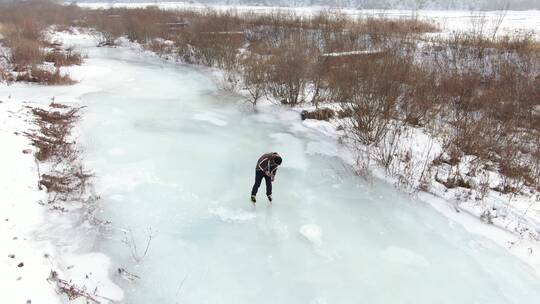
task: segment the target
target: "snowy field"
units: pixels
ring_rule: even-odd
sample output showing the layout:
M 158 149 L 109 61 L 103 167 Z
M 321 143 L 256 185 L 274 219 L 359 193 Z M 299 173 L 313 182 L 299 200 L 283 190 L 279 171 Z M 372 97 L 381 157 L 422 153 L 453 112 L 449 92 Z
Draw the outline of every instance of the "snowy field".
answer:
M 536 39 L 540 39 L 540 11 L 536 10 L 524 11 L 487 11 L 483 12 L 479 11 L 471 11 L 459 10 L 449 11 L 427 10 L 412 11 L 410 10 L 371 10 L 339 9 L 339 11 L 352 17 L 369 16 L 383 16 L 393 18 L 401 18 L 415 16 L 421 19 L 431 21 L 439 25 L 442 30 L 447 33 L 452 31 L 465 32 L 474 29 L 478 30 L 479 26 L 483 23 L 486 34 L 490 35 L 491 31 L 496 25 L 499 19 L 503 18 L 499 30 L 496 34 L 501 35 L 519 33 L 533 33 Z M 164 9 L 207 9 L 209 8 L 223 11 L 230 10 L 241 12 L 246 11 L 262 13 L 267 13 L 270 11 L 280 11 L 284 12 L 291 11 L 299 14 L 312 15 L 324 10 L 329 10 L 329 8 L 319 7 L 298 7 L 294 8 L 284 7 L 240 6 L 211 5 L 213 6 L 193 4 L 184 2 L 167 2 L 129 3 L 115 2 L 114 4 L 102 3 L 79 3 L 78 6 L 97 9 L 103 9 L 113 7 L 122 7 L 135 8 L 151 6 L 157 6 Z
M 73 86 L 45 86 L 16 83 L 12 85 L 0 84 L 0 167 L 2 171 L 0 179 L 0 280 L 2 287 L 0 294 L 0 303 L 67 303 L 67 298 L 60 298 L 55 290 L 54 282 L 48 280 L 51 271 L 56 271 L 61 278 L 71 282 L 76 286 L 83 287 L 92 293 L 96 291 L 100 296 L 96 297 L 102 303 L 122 299 L 123 291 L 109 280 L 109 272 L 112 268 L 109 257 L 103 253 L 92 250 L 99 234 L 97 227 L 90 222 L 88 210 L 80 204 L 65 204 L 65 211 L 53 210 L 47 203 L 48 196 L 45 189 L 38 190 L 38 170 L 33 154 L 36 150 L 24 133 L 37 129 L 28 107 L 45 108 L 54 99 L 58 102 L 76 106 L 80 105 L 82 95 L 100 89 L 93 84 L 94 77 L 102 76 L 104 67 L 95 67 L 91 65 L 69 68 L 70 72 L 76 79 L 85 81 Z M 82 35 L 77 38 L 70 35 L 72 43 L 90 45 L 95 44 L 91 37 Z M 80 298 L 78 303 L 86 303 Z

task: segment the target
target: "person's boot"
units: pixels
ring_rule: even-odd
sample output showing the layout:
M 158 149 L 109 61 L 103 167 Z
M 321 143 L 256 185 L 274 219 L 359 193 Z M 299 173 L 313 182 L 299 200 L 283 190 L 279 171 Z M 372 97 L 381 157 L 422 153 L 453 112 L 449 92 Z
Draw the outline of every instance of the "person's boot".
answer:
M 271 195 L 267 195 L 269 201 L 272 202 L 272 196 Z
M 256 203 L 256 196 L 255 195 L 251 195 L 251 201 L 254 203 Z

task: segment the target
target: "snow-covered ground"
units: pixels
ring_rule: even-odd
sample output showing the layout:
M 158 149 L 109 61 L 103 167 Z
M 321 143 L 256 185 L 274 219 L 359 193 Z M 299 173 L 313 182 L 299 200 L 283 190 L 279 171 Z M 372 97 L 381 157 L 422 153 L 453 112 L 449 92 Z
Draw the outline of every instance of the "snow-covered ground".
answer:
M 483 26 L 484 34 L 491 35 L 492 31 L 502 19 L 499 30 L 496 34 L 501 35 L 519 33 L 532 33 L 538 40 L 540 37 L 540 11 L 536 10 L 524 11 L 489 11 L 443 10 L 421 10 L 417 11 L 405 10 L 373 10 L 339 9 L 340 12 L 352 17 L 371 16 L 381 16 L 393 18 L 400 18 L 417 17 L 423 20 L 431 21 L 439 25 L 443 32 L 447 33 L 455 31 L 460 32 L 467 32 L 473 29 L 478 30 Z M 94 9 L 116 7 L 138 8 L 152 6 L 157 6 L 164 9 L 205 9 L 209 8 L 223 11 L 230 10 L 241 12 L 246 12 L 267 13 L 270 11 L 291 11 L 299 14 L 312 15 L 329 8 L 321 7 L 294 7 L 240 6 L 212 5 L 204 5 L 185 2 L 123 2 L 108 3 L 98 2 L 100 3 L 78 3 L 79 6 Z
M 56 283 L 48 279 L 53 270 L 59 278 L 93 295 L 102 303 L 122 299 L 123 291 L 109 280 L 110 259 L 102 253 L 92 250 L 94 242 L 100 234 L 97 227 L 89 217 L 95 206 L 85 206 L 78 202 L 69 202 L 63 206 L 63 210 L 55 210 L 52 205 L 47 205 L 48 197 L 45 188 L 38 190 L 38 167 L 33 155 L 35 149 L 24 133 L 38 129 L 33 120 L 29 107 L 47 108 L 52 99 L 59 103 L 78 105 L 80 96 L 94 90 L 93 86 L 82 84 L 69 87 L 51 87 L 16 83 L 11 85 L 0 84 L 0 166 L 2 170 L 0 177 L 0 280 L 2 287 L 0 303 L 67 303 L 67 295 L 58 293 Z M 92 79 L 93 71 L 91 66 L 68 68 L 77 79 Z M 48 164 L 40 164 L 42 174 Z M 73 303 L 86 303 L 82 297 Z M 92 41 L 87 37 L 82 41 Z

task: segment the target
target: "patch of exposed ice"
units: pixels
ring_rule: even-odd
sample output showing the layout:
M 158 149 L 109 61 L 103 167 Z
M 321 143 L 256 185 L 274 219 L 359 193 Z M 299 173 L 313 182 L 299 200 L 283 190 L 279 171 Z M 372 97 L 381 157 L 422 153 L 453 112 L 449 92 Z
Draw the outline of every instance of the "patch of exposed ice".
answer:
M 216 113 L 208 112 L 204 113 L 200 113 L 193 115 L 193 119 L 195 120 L 207 122 L 217 126 L 226 126 L 228 123 L 224 118 L 223 116 Z
M 125 149 L 118 147 L 109 150 L 109 155 L 116 156 L 121 156 L 126 154 L 126 153 Z
M 338 149 L 338 147 L 335 142 L 325 141 L 312 141 L 307 144 L 306 151 L 306 153 L 310 155 L 318 154 L 328 156 L 339 156 Z
M 143 161 L 127 165 L 116 170 L 112 170 L 106 174 L 103 174 L 97 182 L 98 184 L 102 185 L 102 189 L 115 188 L 119 186 L 119 183 L 125 190 L 133 190 L 138 185 L 146 183 L 160 183 L 160 181 L 153 172 L 154 172 L 154 167 L 152 161 Z
M 431 264 L 422 256 L 410 250 L 403 248 L 391 246 L 387 248 L 382 251 L 381 256 L 386 260 L 395 263 L 414 266 L 427 267 Z
M 249 221 L 253 220 L 258 216 L 255 212 L 243 210 L 244 209 L 232 209 L 224 207 L 218 207 L 216 208 L 210 208 L 208 209 L 210 213 L 218 217 L 223 221 L 228 222 L 237 222 L 237 223 Z
M 273 151 L 278 151 L 284 157 L 283 162 L 281 166 L 284 168 L 291 168 L 301 170 L 306 170 L 309 166 L 309 162 L 305 156 L 304 149 L 304 145 L 302 141 L 296 137 L 290 134 L 286 133 L 276 133 L 269 135 L 273 143 Z

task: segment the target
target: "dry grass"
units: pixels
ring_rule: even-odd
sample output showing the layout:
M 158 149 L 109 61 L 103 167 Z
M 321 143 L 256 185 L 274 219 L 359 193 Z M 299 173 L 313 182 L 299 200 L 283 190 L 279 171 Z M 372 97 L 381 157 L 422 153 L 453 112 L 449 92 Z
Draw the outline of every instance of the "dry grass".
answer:
M 30 67 L 34 66 L 44 61 L 44 54 L 41 48 L 41 45 L 38 41 L 22 38 L 19 39 L 15 38 L 13 39 L 9 39 L 7 45 L 11 49 L 10 64 L 14 67 L 15 71 L 24 71 Z
M 18 74 L 16 80 L 19 81 L 49 85 L 70 85 L 76 83 L 68 75 L 62 74 L 57 67 L 53 72 L 47 70 L 34 67 L 27 71 Z
M 55 67 L 67 66 L 76 65 L 82 65 L 83 57 L 80 52 L 74 51 L 74 47 L 70 47 L 63 49 L 57 47 L 51 51 L 45 54 L 44 61 L 54 63 Z
M 326 108 L 322 108 L 312 111 L 302 111 L 301 114 L 302 120 L 309 119 L 323 120 L 328 121 L 336 116 L 336 112 L 331 109 Z
M 72 158 L 76 152 L 68 138 L 70 136 L 73 125 L 79 118 L 79 108 L 71 108 L 59 107 L 57 104 L 51 103 L 51 111 L 38 108 L 32 108 L 31 111 L 35 118 L 35 122 L 39 129 L 38 133 L 28 133 L 27 135 L 38 149 L 35 156 L 40 161 L 44 161 L 62 159 L 68 159 Z
M 80 117 L 79 114 L 80 108 L 74 108 L 60 104 L 55 103 L 51 103 L 48 109 L 34 108 L 29 108 L 33 116 L 38 131 L 25 133 L 37 150 L 34 156 L 38 162 L 49 162 L 52 169 L 48 172 L 40 175 L 39 188 L 45 187 L 49 195 L 49 203 L 52 204 L 54 209 L 63 211 L 65 209 L 61 206 L 55 205 L 57 201 L 66 202 L 74 199 L 80 201 L 82 196 L 86 193 L 86 189 L 93 175 L 85 170 L 79 160 L 79 152 L 71 138 L 71 132 L 74 125 Z
M 14 70 L 20 72 L 15 80 L 42 83 L 50 85 L 55 84 L 70 84 L 74 82 L 67 76 L 61 75 L 59 71 L 49 72 L 37 67 L 45 61 L 49 61 L 54 63 L 56 67 L 72 64 L 80 64 L 82 60 L 81 54 L 71 49 L 61 50 L 57 48 L 50 52 L 44 50 L 51 45 L 43 39 L 43 31 L 51 25 L 68 26 L 80 15 L 81 10 L 73 6 L 64 6 L 45 1 L 29 1 L 27 2 L 12 2 L 0 3 L 0 23 L 2 27 L 3 44 L 11 50 L 9 61 Z

